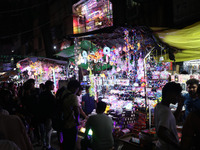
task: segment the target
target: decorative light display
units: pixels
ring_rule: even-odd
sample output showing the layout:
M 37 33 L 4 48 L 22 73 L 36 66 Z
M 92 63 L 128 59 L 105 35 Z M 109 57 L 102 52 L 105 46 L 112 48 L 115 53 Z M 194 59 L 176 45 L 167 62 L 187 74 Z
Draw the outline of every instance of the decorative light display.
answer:
M 89 0 L 84 3 L 79 4 L 79 3 L 73 5 L 72 11 L 73 9 L 73 14 L 75 14 L 73 18 L 73 30 L 74 34 L 87 32 L 111 26 L 113 26 L 112 4 L 109 0 L 103 1 L 105 0 L 102 0 L 98 1 L 94 0 Z
M 27 58 L 24 60 L 22 60 L 17 63 L 16 66 L 20 71 L 20 80 L 22 80 L 22 82 L 30 78 L 32 78 L 36 80 L 36 86 L 39 86 L 40 83 L 43 83 L 48 80 L 52 80 L 54 82 L 55 88 L 55 92 L 58 88 L 58 81 L 67 79 L 66 73 L 66 69 L 65 65 L 67 64 L 60 64 L 55 62 L 57 61 L 54 61 L 46 59 L 38 59 L 37 61 L 33 62 L 31 59 Z
M 95 84 L 94 81 L 95 83 L 94 79 L 95 81 L 94 77 L 95 79 L 94 74 L 93 76 L 91 69 L 89 75 L 90 82 L 90 86 L 89 90 L 90 96 L 94 96 L 95 98 Z
M 161 95 L 160 88 L 164 86 L 168 81 L 169 72 L 165 71 L 169 69 L 170 63 L 166 63 L 162 61 L 157 62 L 155 58 L 151 56 L 144 63 L 144 57 L 149 51 L 149 47 L 153 47 L 155 45 L 151 45 L 145 41 L 145 35 L 138 29 L 123 28 L 120 32 L 121 37 L 118 43 L 114 43 L 112 47 L 105 39 L 105 43 L 102 44 L 103 41 L 99 40 L 99 39 L 92 41 L 97 48 L 93 51 L 87 50 L 89 51 L 82 50 L 82 52 L 78 55 L 79 59 L 79 64 L 84 62 L 82 60 L 83 58 L 88 65 L 86 69 L 90 72 L 89 77 L 90 81 L 89 84 L 91 84 L 90 93 L 96 100 L 97 96 L 96 94 L 98 91 L 98 95 L 102 95 L 106 102 L 111 103 L 110 109 L 114 109 L 118 110 L 123 107 L 127 109 L 133 108 L 133 102 L 137 103 L 138 107 L 146 107 L 153 108 L 160 99 Z M 91 73 L 95 72 L 94 66 L 102 66 L 105 65 L 110 65 L 110 68 L 102 70 L 98 76 Z M 146 66 L 146 72 L 144 72 L 144 66 Z M 112 90 L 118 92 L 109 92 Z M 122 103 L 129 101 L 131 103 Z M 147 104 L 145 98 L 147 98 Z
M 75 72 L 74 76 L 75 75 L 77 80 L 79 80 L 78 67 L 79 64 L 81 64 L 81 60 L 82 58 L 79 58 L 80 47 L 79 44 L 79 39 L 77 38 L 75 38 L 74 42 L 75 44 L 74 49 L 75 63 L 75 69 L 74 74 Z M 80 56 L 81 57 L 81 53 Z

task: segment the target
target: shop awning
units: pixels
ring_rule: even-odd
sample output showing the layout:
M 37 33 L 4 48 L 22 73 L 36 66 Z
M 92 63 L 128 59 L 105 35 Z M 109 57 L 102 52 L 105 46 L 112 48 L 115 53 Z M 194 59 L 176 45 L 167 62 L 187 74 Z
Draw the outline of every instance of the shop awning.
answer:
M 178 49 L 180 49 L 174 52 L 175 57 L 175 61 L 178 62 L 187 61 L 191 60 L 200 59 L 200 22 L 198 22 L 194 24 L 185 28 L 178 30 L 171 30 L 158 33 L 159 38 L 163 41 L 169 45 Z
M 28 57 L 26 58 L 21 60 L 16 63 L 18 63 L 22 65 L 29 65 L 30 61 L 33 62 L 35 62 L 39 60 L 39 61 L 43 61 L 59 64 L 63 64 L 64 65 L 68 63 L 65 61 L 54 59 L 47 58 L 43 57 Z
M 74 48 L 75 46 L 73 45 L 65 49 L 63 49 L 63 50 L 56 54 L 55 55 L 60 57 L 69 58 L 74 58 Z M 89 51 L 96 51 L 97 49 L 96 45 L 93 43 L 87 40 L 83 40 L 82 42 L 81 40 L 80 47 L 81 51 L 85 50 L 87 51 L 91 50 Z

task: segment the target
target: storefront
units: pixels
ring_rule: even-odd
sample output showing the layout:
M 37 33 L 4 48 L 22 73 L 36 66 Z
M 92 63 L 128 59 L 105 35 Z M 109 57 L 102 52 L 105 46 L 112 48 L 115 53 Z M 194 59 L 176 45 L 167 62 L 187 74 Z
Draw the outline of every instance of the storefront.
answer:
M 95 18 L 111 18 L 111 8 L 109 11 L 107 6 L 112 6 L 109 1 L 104 1 L 108 4 L 100 8 L 91 10 L 87 8 L 85 3 L 81 1 L 73 6 L 82 18 L 81 20 L 76 14 L 75 20 L 79 20 L 79 23 L 75 23 L 74 33 L 78 33 L 70 36 L 74 41 L 72 51 L 69 51 L 71 48 L 63 49 L 59 56 L 63 56 L 69 58 L 70 61 L 68 69 L 69 73 L 68 72 L 69 77 L 75 75 L 77 79 L 79 79 L 80 73 L 79 68 L 82 68 L 88 71 L 88 75 L 83 75 L 83 79 L 81 81 L 82 85 L 90 85 L 90 94 L 98 101 L 102 100 L 108 104 L 106 112 L 114 120 L 114 132 L 113 134 L 116 139 L 120 139 L 126 135 L 131 135 L 131 143 L 137 143 L 140 148 L 139 134 L 147 134 L 155 136 L 155 130 L 150 129 L 153 125 L 152 115 L 153 109 L 157 103 L 157 102 L 161 100 L 162 88 L 167 82 L 170 74 L 168 71 L 172 69 L 171 63 L 162 61 L 167 58 L 165 58 L 166 51 L 163 43 L 156 39 L 152 32 L 148 27 L 140 26 L 135 27 L 127 26 L 121 27 L 109 26 L 105 26 L 99 29 L 96 27 Z M 99 2 L 91 0 L 86 2 L 92 6 L 103 6 L 102 1 Z M 92 12 L 93 17 L 87 18 L 87 12 Z M 80 131 L 84 132 L 84 122 L 80 127 Z M 104 15 L 104 12 L 110 12 L 109 15 Z
M 162 57 L 158 60 L 155 52 L 160 50 L 159 44 L 154 41 L 148 29 L 144 27 L 121 27 L 110 30 L 113 32 L 107 32 L 95 34 L 91 34 L 87 36 L 81 36 L 73 35 L 75 40 L 74 52 L 70 57 L 71 62 L 69 65 L 69 75 L 77 75 L 78 71 L 77 68 L 82 68 L 87 69 L 89 75 L 83 75 L 83 80 L 81 80 L 82 85 L 91 85 L 90 94 L 94 96 L 96 100 L 102 100 L 108 104 L 107 113 L 113 119 L 115 126 L 114 136 L 118 139 L 126 135 L 130 135 L 136 138 L 131 142 L 136 143 L 140 133 L 145 129 L 146 134 L 155 134 L 155 131 L 150 129 L 153 125 L 153 119 L 152 115 L 153 109 L 157 103 L 157 102 L 161 100 L 162 88 L 167 82 L 170 74 L 168 70 L 172 70 L 171 63 L 165 62 L 162 61 Z M 84 42 L 90 43 L 90 47 L 86 49 L 82 49 Z M 84 131 L 83 129 L 84 123 L 80 127 L 80 131 Z M 65 49 L 61 52 L 64 53 Z
M 58 88 L 58 84 L 59 80 L 66 80 L 67 78 L 66 74 L 67 62 L 58 60 L 45 58 L 39 57 L 29 57 L 19 61 L 16 65 L 19 70 L 19 78 L 18 80 L 23 83 L 24 82 L 28 79 L 33 78 L 31 79 L 35 79 L 36 87 L 40 87 L 39 86 L 40 83 L 44 83 L 48 80 L 50 80 L 54 82 L 54 87 L 55 87 L 54 91 L 56 92 Z

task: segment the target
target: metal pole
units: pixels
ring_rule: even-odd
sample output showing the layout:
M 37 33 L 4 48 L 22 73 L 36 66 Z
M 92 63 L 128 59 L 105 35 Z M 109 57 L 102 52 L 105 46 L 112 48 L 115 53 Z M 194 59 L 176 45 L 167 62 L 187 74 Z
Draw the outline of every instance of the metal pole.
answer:
M 154 46 L 147 54 L 144 58 L 143 62 L 144 60 L 143 66 L 144 64 L 144 78 L 146 82 L 146 86 L 144 87 L 145 97 L 145 106 L 147 109 L 147 95 L 146 90 L 147 86 L 147 82 L 146 69 L 146 59 L 150 54 L 154 48 Z M 150 104 L 148 101 L 149 115 L 149 130 L 151 127 L 151 113 Z

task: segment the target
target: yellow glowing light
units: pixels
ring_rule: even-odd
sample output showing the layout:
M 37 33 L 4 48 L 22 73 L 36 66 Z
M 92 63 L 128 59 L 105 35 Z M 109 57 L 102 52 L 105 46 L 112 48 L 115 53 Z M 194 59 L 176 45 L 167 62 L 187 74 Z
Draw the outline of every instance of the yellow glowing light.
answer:
M 114 64 L 115 63 L 110 61 L 110 64 L 111 66 L 114 65 Z
M 87 130 L 83 127 L 81 127 L 80 132 L 85 133 L 85 130 Z
M 141 47 L 140 43 L 137 43 L 138 49 L 138 51 Z
M 110 109 L 110 105 L 107 105 L 106 108 L 105 113 L 107 113 Z
M 99 76 L 104 77 L 105 77 L 107 76 L 103 73 Z
M 81 127 L 80 132 L 85 133 L 86 129 L 87 128 Z M 93 135 L 93 131 L 90 129 L 89 128 L 88 135 Z

